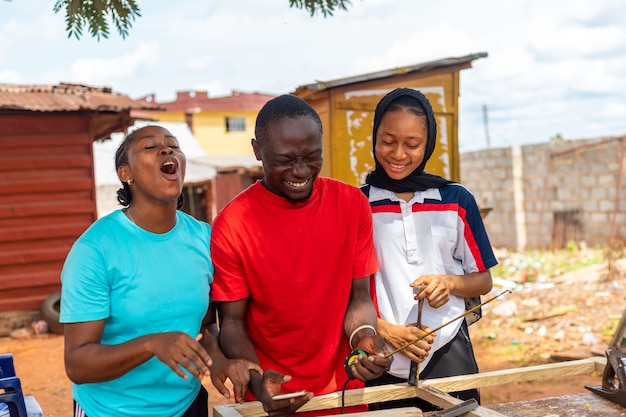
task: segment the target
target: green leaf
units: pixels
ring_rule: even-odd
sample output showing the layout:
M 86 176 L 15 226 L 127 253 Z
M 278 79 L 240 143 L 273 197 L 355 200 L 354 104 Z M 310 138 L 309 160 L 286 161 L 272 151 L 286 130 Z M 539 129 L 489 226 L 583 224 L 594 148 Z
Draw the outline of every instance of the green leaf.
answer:
M 66 30 L 69 37 L 75 36 L 79 40 L 83 33 L 83 28 L 87 28 L 90 35 L 100 41 L 101 38 L 108 38 L 110 34 L 109 24 L 111 21 L 122 38 L 128 36 L 129 31 L 135 18 L 141 16 L 140 9 L 135 0 L 57 0 L 53 7 L 53 11 L 57 13 L 64 9 L 65 11 Z
M 324 17 L 333 16 L 335 10 L 342 10 L 347 11 L 347 5 L 351 5 L 351 0 L 289 0 L 290 4 L 290 7 L 294 7 L 299 9 L 303 9 L 309 12 L 310 16 L 313 17 L 317 13 L 321 13 Z

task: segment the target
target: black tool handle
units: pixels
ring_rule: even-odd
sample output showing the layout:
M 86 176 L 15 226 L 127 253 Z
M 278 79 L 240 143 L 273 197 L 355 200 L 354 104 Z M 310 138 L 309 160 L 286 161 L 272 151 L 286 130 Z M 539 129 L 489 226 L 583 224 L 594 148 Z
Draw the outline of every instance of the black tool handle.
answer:
M 415 386 L 417 385 L 418 367 L 418 363 L 411 360 L 409 376 L 407 381 L 409 385 Z M 420 322 L 419 318 L 417 324 L 416 322 L 416 327 L 420 327 Z
M 408 384 L 413 386 L 417 385 L 418 367 L 418 362 L 411 361 L 410 367 L 410 371 L 408 380 Z M 421 328 L 422 311 L 423 305 L 424 300 L 423 299 L 418 302 L 418 314 L 416 323 L 416 327 Z M 414 294 L 419 294 L 423 290 L 424 286 L 414 287 Z
M 409 386 L 410 385 L 415 386 L 417 385 L 417 373 L 418 363 L 413 361 L 411 361 L 410 370 L 408 381 Z

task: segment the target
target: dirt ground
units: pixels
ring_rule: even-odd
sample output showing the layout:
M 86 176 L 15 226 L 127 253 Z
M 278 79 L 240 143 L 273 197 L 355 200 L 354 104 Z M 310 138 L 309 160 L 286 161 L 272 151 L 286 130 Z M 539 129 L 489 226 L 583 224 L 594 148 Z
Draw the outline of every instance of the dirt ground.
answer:
M 483 318 L 469 328 L 481 372 L 521 367 L 571 359 L 578 359 L 596 355 L 603 356 L 626 305 L 624 287 L 626 283 L 623 272 L 607 275 L 604 265 L 585 268 L 553 278 L 548 282 L 525 285 L 483 307 Z M 21 380 L 25 394 L 34 395 L 48 417 L 71 416 L 72 400 L 70 383 L 65 374 L 63 366 L 63 336 L 45 334 L 19 339 L 8 337 L 0 338 L 0 352 L 10 352 L 14 354 L 16 370 Z M 481 389 L 483 405 L 589 392 L 583 386 L 601 384 L 599 374 L 503 385 Z M 228 403 L 212 386 L 209 379 L 203 382 L 209 390 L 211 406 Z M 504 289 L 495 287 L 493 293 L 483 298 L 483 302 Z

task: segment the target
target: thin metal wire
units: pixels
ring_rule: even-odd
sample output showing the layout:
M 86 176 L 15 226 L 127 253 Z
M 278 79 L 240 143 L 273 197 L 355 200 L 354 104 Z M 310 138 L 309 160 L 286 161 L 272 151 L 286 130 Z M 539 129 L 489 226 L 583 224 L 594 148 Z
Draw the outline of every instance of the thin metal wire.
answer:
M 456 321 L 477 310 L 488 303 L 500 297 L 506 293 L 511 293 L 511 290 L 507 289 L 498 295 L 482 303 L 477 305 L 466 311 L 462 314 L 439 326 L 427 333 L 419 337 L 413 341 L 384 355 L 384 358 L 387 358 L 405 349 L 413 344 L 418 342 L 433 334 L 437 331 L 446 326 Z

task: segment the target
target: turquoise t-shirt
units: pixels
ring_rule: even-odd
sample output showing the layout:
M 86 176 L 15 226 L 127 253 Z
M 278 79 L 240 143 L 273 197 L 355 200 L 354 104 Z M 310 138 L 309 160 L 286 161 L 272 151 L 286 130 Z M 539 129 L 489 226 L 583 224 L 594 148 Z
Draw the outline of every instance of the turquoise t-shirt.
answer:
M 164 234 L 151 233 L 137 226 L 119 210 L 98 220 L 75 242 L 66 259 L 61 276 L 62 288 L 60 321 L 64 323 L 105 320 L 101 344 L 119 344 L 143 335 L 171 331 L 182 331 L 194 338 L 199 332 L 201 323 L 208 309 L 210 287 L 213 277 L 213 266 L 210 256 L 210 226 L 178 210 L 175 228 Z M 117 379 L 100 383 L 73 384 L 73 396 L 89 417 L 124 416 L 181 416 L 194 400 L 200 388 L 200 381 L 193 377 L 184 380 L 156 358 L 152 358 Z

